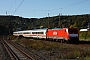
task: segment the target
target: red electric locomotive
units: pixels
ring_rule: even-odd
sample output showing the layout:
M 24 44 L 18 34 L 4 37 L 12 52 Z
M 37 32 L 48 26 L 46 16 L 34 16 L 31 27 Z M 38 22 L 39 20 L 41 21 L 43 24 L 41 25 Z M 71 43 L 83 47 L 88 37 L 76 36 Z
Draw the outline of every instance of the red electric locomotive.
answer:
M 59 40 L 57 41 L 61 40 L 59 41 L 66 42 L 64 41 L 69 42 L 78 42 L 79 41 L 79 37 L 78 30 L 75 28 L 59 28 L 57 29 L 48 29 L 46 35 L 47 40 L 48 39 Z

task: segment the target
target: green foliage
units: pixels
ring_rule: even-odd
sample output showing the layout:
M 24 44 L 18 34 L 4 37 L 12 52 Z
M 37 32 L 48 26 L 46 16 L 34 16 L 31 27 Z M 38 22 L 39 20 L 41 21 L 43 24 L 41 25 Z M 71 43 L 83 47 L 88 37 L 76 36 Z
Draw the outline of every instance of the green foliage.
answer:
M 27 48 L 29 48 L 33 50 L 34 51 L 42 51 L 40 50 L 44 51 L 48 51 L 48 53 L 46 52 L 47 53 L 42 53 L 46 55 L 47 54 L 51 56 L 55 56 L 55 52 L 56 53 L 58 54 L 58 58 L 63 59 L 75 59 L 86 60 L 90 60 L 90 47 L 88 46 L 83 46 L 72 44 L 65 44 L 54 42 L 47 41 L 37 40 L 29 39 L 21 38 L 17 37 L 17 38 L 14 36 L 8 36 L 12 39 L 11 40 Z M 90 34 L 90 32 L 87 33 Z
M 86 60 L 90 60 L 90 56 L 87 56 L 83 59 Z
M 90 19 L 89 17 L 90 15 L 88 14 L 84 15 L 79 15 L 65 16 L 66 15 L 62 16 L 64 15 L 60 16 L 60 23 L 59 20 L 59 16 L 47 17 L 42 18 L 38 19 L 36 18 L 32 18 L 28 19 L 30 18 L 25 18 L 17 16 L 0 16 L 0 26 L 2 26 L 4 27 L 4 30 L 7 30 L 8 35 L 10 33 L 11 35 L 13 31 L 22 30 L 33 29 L 40 28 L 40 26 L 44 26 L 41 28 L 46 28 L 50 27 L 48 28 L 62 27 L 66 27 L 70 28 L 68 27 L 73 28 L 79 28 L 77 29 L 84 28 L 88 28 L 88 24 Z M 0 27 L 1 30 L 2 27 Z M 1 31 L 4 32 L 5 32 L 5 31 Z
M 81 40 L 90 40 L 90 31 L 86 31 L 82 32 L 79 32 L 80 41 Z

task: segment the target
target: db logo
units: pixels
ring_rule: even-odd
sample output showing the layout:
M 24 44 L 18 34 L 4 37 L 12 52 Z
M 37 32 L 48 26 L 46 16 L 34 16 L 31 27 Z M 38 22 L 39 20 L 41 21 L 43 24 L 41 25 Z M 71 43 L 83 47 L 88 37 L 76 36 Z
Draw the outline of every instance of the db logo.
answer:
M 53 32 L 53 35 L 57 35 L 57 32 Z

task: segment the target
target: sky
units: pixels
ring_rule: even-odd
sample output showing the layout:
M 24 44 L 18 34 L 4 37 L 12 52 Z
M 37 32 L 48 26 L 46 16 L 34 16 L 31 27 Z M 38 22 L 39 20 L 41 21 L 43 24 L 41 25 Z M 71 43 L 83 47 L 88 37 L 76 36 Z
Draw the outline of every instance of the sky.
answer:
M 0 15 L 9 15 L 20 16 L 26 18 L 41 18 L 51 16 L 49 17 L 60 15 L 58 14 L 63 15 L 79 15 L 86 14 L 90 14 L 90 0 L 0 0 L 1 1 L 0 4 Z

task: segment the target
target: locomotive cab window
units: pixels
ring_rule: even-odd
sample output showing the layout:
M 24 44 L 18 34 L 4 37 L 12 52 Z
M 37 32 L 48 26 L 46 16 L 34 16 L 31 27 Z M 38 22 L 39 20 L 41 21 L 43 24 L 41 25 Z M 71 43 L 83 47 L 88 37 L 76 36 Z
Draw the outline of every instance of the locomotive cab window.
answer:
M 69 29 L 68 32 L 71 33 L 78 33 L 78 30 L 76 29 Z

